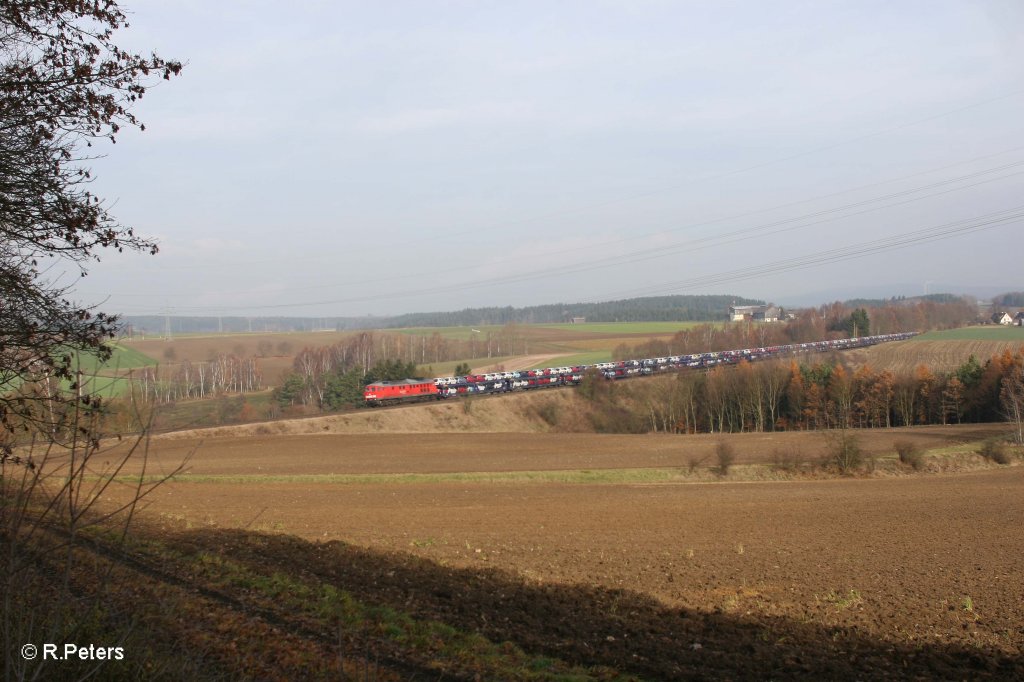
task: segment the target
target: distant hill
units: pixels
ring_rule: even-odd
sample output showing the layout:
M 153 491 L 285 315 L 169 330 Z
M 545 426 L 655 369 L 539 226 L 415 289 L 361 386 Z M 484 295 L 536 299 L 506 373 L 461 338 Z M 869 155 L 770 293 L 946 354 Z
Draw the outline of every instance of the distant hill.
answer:
M 475 308 L 452 312 L 414 313 L 393 317 L 388 322 L 387 327 L 456 326 L 475 324 L 499 325 L 509 323 L 554 323 L 569 322 L 573 318 L 584 317 L 589 322 L 695 321 L 725 319 L 730 305 L 761 305 L 764 301 L 727 295 L 687 296 L 671 296 L 637 298 L 593 303 L 562 303 L 516 308 L 511 307 Z
M 999 294 L 991 299 L 994 306 L 1011 307 L 1024 307 L 1024 292 L 1016 291 Z
M 925 301 L 936 303 L 950 303 L 964 299 L 963 295 L 947 293 L 935 293 L 908 297 L 906 296 L 894 296 L 888 299 L 882 298 L 860 298 L 850 299 L 843 301 L 844 305 L 851 307 L 880 307 L 888 305 L 904 303 L 909 304 Z
M 509 306 L 503 307 L 469 308 L 458 311 L 415 313 L 386 317 L 254 317 L 123 316 L 122 321 L 138 333 L 157 334 L 208 333 L 269 332 L 459 326 L 472 325 L 501 325 L 509 323 L 563 323 L 582 316 L 589 322 L 698 321 L 725 320 L 730 305 L 763 305 L 766 301 L 730 295 L 680 295 L 626 299 L 593 303 L 559 303 L 517 308 Z

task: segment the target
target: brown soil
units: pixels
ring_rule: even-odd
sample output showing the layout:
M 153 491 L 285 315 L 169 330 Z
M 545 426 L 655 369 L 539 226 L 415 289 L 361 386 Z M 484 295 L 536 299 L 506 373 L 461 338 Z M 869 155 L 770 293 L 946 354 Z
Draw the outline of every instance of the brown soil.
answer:
M 167 340 L 157 336 L 120 341 L 161 362 L 179 362 L 186 359 L 192 362 L 204 362 L 220 354 L 233 354 L 243 357 L 257 356 L 261 343 L 269 343 L 274 357 L 285 357 L 290 366 L 293 355 L 306 347 L 329 346 L 351 335 L 351 332 L 302 332 L 298 333 L 244 333 L 177 336 Z M 172 349 L 173 358 L 168 358 L 168 349 Z
M 716 446 L 727 441 L 736 453 L 735 465 L 774 463 L 780 454 L 796 454 L 805 465 L 819 460 L 826 450 L 825 434 L 808 432 L 680 435 L 672 434 L 629 435 L 544 433 L 468 433 L 460 435 L 441 433 L 366 433 L 358 429 L 348 433 L 297 430 L 279 435 L 220 435 L 235 429 L 221 428 L 154 438 L 150 445 L 149 472 L 169 471 L 191 453 L 186 472 L 198 475 L 266 475 L 550 471 L 690 467 L 693 462 L 702 468 L 716 465 Z M 924 450 L 953 446 L 1003 433 L 1005 429 L 996 425 L 963 425 L 861 430 L 854 432 L 866 456 L 893 457 L 895 440 L 908 440 Z M 403 412 L 420 412 L 419 408 Z
M 514 371 L 528 369 L 532 368 L 549 361 L 559 356 L 551 354 L 544 355 L 534 355 L 518 356 L 510 358 L 501 363 L 479 366 L 473 368 L 472 372 L 478 374 L 502 371 Z
M 148 498 L 147 520 L 207 529 L 168 535 L 172 542 L 202 546 L 265 571 L 297 572 L 338 586 L 366 600 L 516 644 L 531 653 L 647 678 L 1012 679 L 1024 674 L 1024 467 L 888 478 L 638 485 L 450 481 L 374 483 L 307 483 L 269 478 L 298 474 L 492 471 L 683 466 L 688 452 L 712 452 L 720 436 L 610 436 L 562 434 L 480 434 L 390 435 L 340 434 L 208 438 L 189 463 L 192 474 L 266 474 L 237 483 L 189 481 L 166 484 Z M 981 437 L 999 428 L 974 426 L 862 432 L 867 448 L 889 449 L 894 438 L 910 438 L 929 448 Z M 819 434 L 743 434 L 730 437 L 741 462 L 766 461 L 766 450 L 780 444 L 811 450 Z M 152 465 L 163 469 L 194 442 L 194 437 L 156 440 Z M 252 535 L 255 530 L 290 535 Z

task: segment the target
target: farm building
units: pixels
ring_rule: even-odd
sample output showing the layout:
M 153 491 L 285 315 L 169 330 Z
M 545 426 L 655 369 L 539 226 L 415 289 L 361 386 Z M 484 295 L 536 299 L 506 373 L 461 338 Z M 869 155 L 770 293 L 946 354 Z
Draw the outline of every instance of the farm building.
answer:
M 760 305 L 738 306 L 733 305 L 729 309 L 729 317 L 730 321 L 741 321 L 748 320 L 764 322 L 775 322 L 779 320 L 781 312 L 778 307 L 770 305 Z
M 1017 326 L 1024 326 L 1024 311 L 1020 311 L 1022 312 L 1018 312 L 1014 319 L 1014 324 Z
M 996 324 L 1005 325 L 1009 325 L 1014 321 L 1009 314 L 1005 312 L 997 312 L 992 315 L 991 319 L 992 323 Z

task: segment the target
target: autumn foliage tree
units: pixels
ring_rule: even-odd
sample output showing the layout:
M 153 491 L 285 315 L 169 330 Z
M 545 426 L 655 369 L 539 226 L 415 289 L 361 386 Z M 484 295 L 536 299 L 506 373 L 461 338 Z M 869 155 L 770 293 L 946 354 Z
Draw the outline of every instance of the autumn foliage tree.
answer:
M 741 362 L 731 366 L 718 365 L 707 371 L 682 372 L 672 379 L 615 383 L 615 400 L 622 405 L 630 405 L 651 431 L 673 431 L 678 433 L 881 428 L 899 426 L 1007 420 L 1013 424 L 1019 439 L 1024 418 L 1024 347 L 1015 352 L 1005 351 L 981 363 L 974 356 L 954 371 L 940 372 L 923 365 L 902 373 L 875 369 L 865 364 L 854 370 L 844 367 L 841 356 L 805 360 Z M 587 396 L 604 394 L 613 384 L 595 375 L 580 388 Z
M 115 221 L 104 202 L 90 191 L 89 148 L 102 139 L 112 143 L 123 126 L 143 128 L 131 108 L 154 82 L 179 74 L 182 64 L 153 55 L 143 56 L 125 51 L 114 42 L 114 33 L 126 25 L 126 15 L 113 0 L 95 2 L 7 0 L 0 4 L 0 312 L 0 386 L 25 388 L 20 394 L 0 399 L 0 420 L 9 431 L 16 415 L 22 425 L 34 416 L 33 406 L 41 399 L 51 401 L 56 397 L 49 392 L 41 398 L 31 387 L 46 379 L 75 381 L 74 350 L 91 350 L 104 359 L 111 353 L 103 344 L 116 331 L 117 319 L 72 302 L 70 287 L 52 282 L 47 273 L 62 262 L 84 276 L 88 265 L 105 249 L 157 252 L 156 244 Z

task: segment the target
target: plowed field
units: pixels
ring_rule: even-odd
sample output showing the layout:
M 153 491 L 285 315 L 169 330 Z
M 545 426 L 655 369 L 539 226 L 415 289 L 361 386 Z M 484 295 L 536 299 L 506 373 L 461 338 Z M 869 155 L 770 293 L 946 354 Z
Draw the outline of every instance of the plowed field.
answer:
M 190 475 L 155 491 L 145 517 L 193 527 L 190 542 L 205 543 L 238 562 L 312 576 L 389 607 L 517 644 L 526 651 L 588 666 L 601 665 L 640 678 L 1015 679 L 1024 673 L 1024 466 L 881 478 L 697 483 L 682 477 L 655 483 L 635 482 L 625 471 L 683 467 L 689 453 L 713 452 L 716 437 L 530 435 L 526 434 L 342 435 L 209 438 L 189 462 Z M 983 437 L 998 426 L 865 432 L 867 448 L 885 452 L 895 438 L 911 437 L 929 449 Z M 808 453 L 820 447 L 820 434 L 754 435 L 731 438 L 742 462 L 769 461 L 771 447 L 802 441 Z M 156 442 L 152 465 L 166 469 L 192 442 L 188 437 Z M 526 476 L 523 472 L 585 472 L 593 469 L 613 472 L 602 484 Z M 254 543 L 251 531 L 272 531 Z M 510 474 L 482 478 L 472 472 Z
M 843 356 L 854 367 L 867 364 L 877 371 L 886 369 L 896 373 L 911 372 L 919 365 L 926 365 L 934 372 L 949 372 L 955 370 L 970 358 L 973 353 L 982 364 L 985 360 L 1008 349 L 1015 352 L 1024 345 L 1020 341 L 974 340 L 915 340 L 898 343 L 882 344 L 868 348 L 846 351 Z

